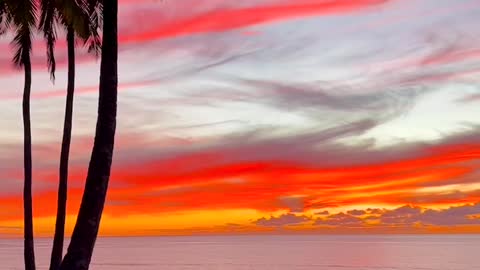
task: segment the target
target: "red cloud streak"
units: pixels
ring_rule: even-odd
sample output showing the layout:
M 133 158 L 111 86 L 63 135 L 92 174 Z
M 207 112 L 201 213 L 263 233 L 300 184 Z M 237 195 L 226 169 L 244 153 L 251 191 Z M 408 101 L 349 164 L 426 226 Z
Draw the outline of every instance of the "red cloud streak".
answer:
M 158 25 L 157 29 L 151 31 L 120 37 L 120 42 L 143 42 L 163 38 L 199 33 L 226 31 L 255 25 L 269 23 L 303 17 L 332 14 L 337 14 L 355 11 L 367 7 L 379 5 L 388 2 L 388 0 L 344 0 L 330 1 L 299 0 L 292 1 L 288 4 L 243 8 L 244 9 L 232 9 L 214 10 L 189 18 L 180 21 Z
M 51 90 L 47 91 L 32 93 L 31 98 L 34 99 L 43 99 L 59 97 L 64 97 L 66 94 L 66 90 Z M 123 83 L 119 84 L 119 90 L 123 90 L 128 89 L 149 86 L 156 85 L 160 80 L 145 80 L 147 81 L 131 82 Z M 98 86 L 87 86 L 83 87 L 79 87 L 75 89 L 75 94 L 87 94 L 94 93 L 98 92 Z M 9 95 L 0 95 L 0 101 L 5 100 L 20 99 L 22 95 L 16 94 L 11 94 Z
M 480 158 L 480 145 L 457 145 L 434 148 L 422 156 L 395 162 L 388 162 L 369 165 L 333 167 L 315 167 L 272 160 L 268 161 L 233 161 L 219 163 L 223 154 L 205 153 L 186 155 L 164 160 L 151 161 L 147 163 L 131 161 L 126 164 L 117 164 L 113 170 L 111 186 L 106 212 L 111 215 L 119 216 L 131 214 L 152 214 L 170 211 L 247 208 L 268 211 L 290 208 L 282 198 L 297 197 L 304 209 L 316 209 L 326 207 L 341 207 L 360 204 L 365 205 L 388 204 L 394 205 L 413 204 L 428 206 L 478 202 L 480 198 L 479 190 L 459 191 L 446 189 L 442 192 L 415 192 L 424 187 L 439 187 L 455 184 L 472 184 L 479 166 L 476 161 Z M 80 184 L 85 176 L 85 168 L 73 167 L 70 176 L 72 187 L 69 202 L 69 211 L 74 214 L 78 207 L 82 191 Z M 21 198 L 18 194 L 0 198 L 0 204 L 11 213 L 21 213 Z M 53 205 L 56 199 L 56 191 L 41 191 L 35 194 L 35 205 Z M 54 183 L 57 178 L 56 169 L 36 173 L 37 179 L 50 179 Z M 54 216 L 55 208 L 35 208 L 35 216 Z M 14 218 L 15 214 L 2 215 L 0 219 Z

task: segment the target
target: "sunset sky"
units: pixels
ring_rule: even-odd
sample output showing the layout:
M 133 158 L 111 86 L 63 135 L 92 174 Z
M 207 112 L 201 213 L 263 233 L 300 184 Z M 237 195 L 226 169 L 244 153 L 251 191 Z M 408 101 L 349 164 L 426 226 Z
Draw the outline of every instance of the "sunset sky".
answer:
M 148 235 L 266 233 L 480 233 L 480 16 L 480 2 L 475 0 L 119 0 L 119 94 L 117 134 L 111 181 L 100 235 Z M 46 70 L 45 45 L 37 36 L 33 50 L 32 121 L 35 231 L 40 236 L 50 236 L 54 228 L 60 145 L 62 135 L 66 79 L 66 45 L 62 38 L 57 45 L 58 73 L 53 85 Z M 0 39 L 0 187 L 0 236 L 22 235 L 23 142 L 21 112 L 23 73 L 11 66 L 12 53 L 9 34 Z M 77 69 L 67 226 L 70 233 L 79 206 L 92 145 L 97 109 L 99 62 L 80 48 L 77 52 Z

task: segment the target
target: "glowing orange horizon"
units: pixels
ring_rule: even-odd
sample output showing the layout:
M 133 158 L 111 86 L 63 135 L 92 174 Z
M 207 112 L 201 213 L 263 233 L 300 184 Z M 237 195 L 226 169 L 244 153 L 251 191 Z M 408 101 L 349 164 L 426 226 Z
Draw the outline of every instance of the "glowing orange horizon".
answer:
M 148 235 L 190 233 L 206 231 L 210 233 L 221 233 L 229 230 L 254 233 L 281 230 L 285 231 L 340 232 L 347 229 L 341 223 L 335 231 L 335 222 L 326 227 L 311 227 L 313 221 L 323 218 L 315 213 L 327 210 L 333 219 L 337 213 L 347 213 L 351 210 L 362 211 L 369 208 L 394 209 L 407 204 L 424 209 L 445 209 L 480 202 L 479 183 L 452 183 L 451 179 L 461 179 L 473 173 L 480 166 L 474 161 L 480 157 L 480 145 L 453 145 L 446 147 L 438 147 L 420 157 L 370 165 L 319 168 L 281 162 L 242 162 L 227 164 L 209 165 L 206 156 L 221 156 L 209 154 L 202 154 L 180 157 L 173 160 L 132 164 L 127 167 L 114 166 L 101 234 L 106 235 Z M 34 211 L 37 232 L 41 235 L 48 235 L 53 228 L 55 212 L 56 192 L 52 190 L 34 193 Z M 0 221 L 0 227 L 21 227 L 21 196 L 1 196 L 0 201 L 5 213 Z M 312 219 L 289 229 L 288 225 L 268 228 L 254 224 L 258 220 L 272 216 L 276 217 L 284 215 L 306 216 Z M 77 185 L 69 190 L 68 208 L 69 220 L 67 228 L 71 230 L 83 190 Z M 460 223 L 459 226 L 430 226 L 420 229 L 411 229 L 412 232 L 429 231 L 450 233 L 455 232 L 478 231 L 479 226 L 470 225 L 468 230 Z M 364 230 L 373 233 L 389 230 L 379 220 L 350 228 L 352 232 Z M 71 179 L 80 179 L 84 177 L 83 168 L 72 168 Z M 466 194 L 462 199 L 449 196 L 459 190 Z M 202 164 L 199 169 L 187 169 L 192 162 Z M 55 180 L 53 171 L 45 173 Z M 375 219 L 375 214 L 362 218 Z M 234 227 L 227 226 L 235 223 Z

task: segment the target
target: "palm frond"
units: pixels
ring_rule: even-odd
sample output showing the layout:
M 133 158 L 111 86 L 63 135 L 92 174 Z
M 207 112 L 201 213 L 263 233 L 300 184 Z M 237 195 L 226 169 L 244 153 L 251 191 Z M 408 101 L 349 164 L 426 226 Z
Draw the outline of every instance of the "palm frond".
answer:
M 39 25 L 39 29 L 42 31 L 47 44 L 47 63 L 51 78 L 52 81 L 55 81 L 56 62 L 54 52 L 57 35 L 55 26 L 56 22 L 56 15 L 55 0 L 41 0 L 41 12 Z
M 6 32 L 10 27 L 12 19 L 11 13 L 9 11 L 5 2 L 5 0 L 0 0 L 0 35 L 5 34 Z
M 85 39 L 88 37 L 89 25 L 88 4 L 87 6 L 86 0 L 57 0 L 57 4 L 56 8 L 58 9 L 59 19 L 60 24 L 66 29 L 70 26 L 74 28 L 76 33 L 80 38 Z
M 101 44 L 102 42 L 100 36 L 99 31 L 103 26 L 103 0 L 88 0 L 88 12 L 90 15 L 90 38 L 87 42 L 88 46 L 88 51 L 95 54 L 98 58 L 101 50 Z
M 101 48 L 101 39 L 99 33 L 101 18 L 101 1 L 95 0 L 78 0 L 74 1 L 70 0 L 57 0 L 59 4 L 58 8 L 60 16 L 59 17 L 60 23 L 66 28 L 71 24 L 78 38 L 88 47 L 88 51 L 98 56 Z
M 103 0 L 41 0 L 41 12 L 39 28 L 43 33 L 47 46 L 47 57 L 48 65 L 52 81 L 55 81 L 55 69 L 56 65 L 54 51 L 57 38 L 56 26 L 61 26 L 67 32 L 69 27 L 73 28 L 76 36 L 88 48 L 88 52 L 94 54 L 98 57 L 101 50 L 101 38 L 99 33 L 102 25 L 102 16 Z M 16 1 L 14 0 L 0 0 L 0 1 Z
M 32 36 L 31 35 L 31 30 L 29 27 L 23 26 L 25 27 L 18 28 L 12 43 L 16 49 L 14 54 L 13 61 L 16 66 L 20 67 L 24 66 L 25 62 L 27 58 L 25 57 L 30 54 L 32 46 L 31 45 Z
M 19 66 L 23 66 L 32 49 L 32 30 L 35 26 L 36 20 L 36 16 L 37 8 L 35 0 L 4 0 L 6 5 L 6 9 L 10 12 L 13 25 L 15 29 L 15 36 L 12 42 L 13 47 L 14 45 L 15 51 L 13 61 L 15 65 Z

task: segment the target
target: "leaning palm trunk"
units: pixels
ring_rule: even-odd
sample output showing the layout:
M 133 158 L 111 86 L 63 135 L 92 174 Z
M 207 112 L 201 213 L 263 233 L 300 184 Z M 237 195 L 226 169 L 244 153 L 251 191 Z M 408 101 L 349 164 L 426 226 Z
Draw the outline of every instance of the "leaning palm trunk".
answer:
M 29 52 L 25 50 L 22 55 L 22 60 L 24 67 L 24 87 L 22 107 L 23 111 L 24 139 L 24 189 L 23 193 L 24 209 L 24 261 L 26 270 L 35 270 L 34 242 L 33 235 L 33 221 L 32 198 L 32 155 L 31 132 L 30 107 L 31 76 L 31 65 Z
M 101 59 L 98 114 L 94 144 L 88 170 L 84 193 L 76 223 L 68 250 L 60 268 L 62 270 L 88 270 L 98 232 L 107 192 L 113 153 L 116 124 L 117 100 L 117 89 L 118 79 L 117 68 L 118 48 L 117 25 L 118 0 L 103 0 L 103 39 Z
M 67 92 L 64 125 L 63 136 L 61 150 L 59 174 L 60 175 L 58 191 L 57 212 L 54 238 L 50 264 L 50 270 L 55 270 L 59 269 L 62 260 L 65 229 L 67 195 L 68 173 L 69 154 L 70 150 L 72 126 L 73 105 L 75 81 L 75 36 L 73 27 L 69 26 L 67 30 L 68 62 L 68 75 Z

